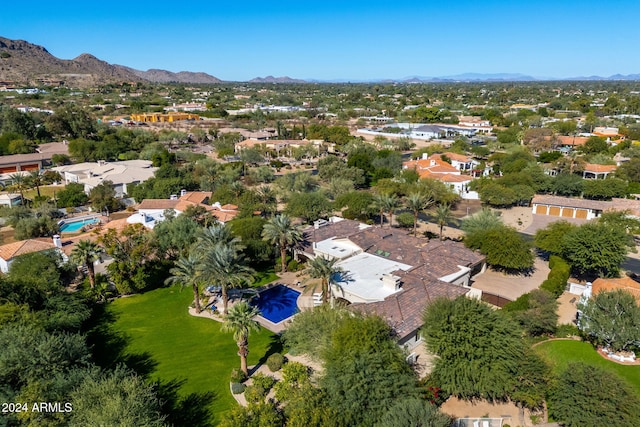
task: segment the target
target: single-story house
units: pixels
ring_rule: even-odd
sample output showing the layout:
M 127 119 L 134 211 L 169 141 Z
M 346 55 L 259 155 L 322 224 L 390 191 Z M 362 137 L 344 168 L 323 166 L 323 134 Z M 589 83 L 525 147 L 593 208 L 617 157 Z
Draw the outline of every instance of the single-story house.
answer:
M 211 192 L 189 192 L 182 190 L 180 196 L 173 195 L 168 199 L 145 199 L 137 206 L 137 212 L 127 218 L 127 223 L 132 224 L 139 223 L 148 228 L 153 229 L 155 225 L 165 219 L 165 211 L 170 210 L 176 215 L 183 213 L 189 206 L 200 206 L 213 215 L 220 223 L 225 223 L 235 218 L 239 214 L 238 206 L 230 204 L 221 205 L 220 203 L 209 204 L 209 200 L 212 194 Z
M 145 181 L 153 177 L 157 168 L 152 166 L 152 162 L 145 160 L 126 160 L 128 161 L 109 162 L 105 161 L 91 162 L 87 162 L 76 164 L 55 167 L 51 169 L 58 172 L 63 176 L 65 184 L 72 183 L 80 183 L 84 185 L 84 190 L 87 194 L 95 187 L 106 181 L 111 181 L 117 197 L 125 197 L 128 193 L 127 186 L 131 184 L 137 184 Z
M 0 246 L 0 270 L 3 274 L 8 272 L 13 261 L 19 256 L 31 253 L 55 250 L 60 251 L 60 254 L 63 255 L 63 260 L 67 257 L 59 250 L 62 247 L 59 236 L 54 236 L 54 240 L 48 239 L 30 239 L 11 243 Z
M 612 173 L 617 169 L 617 165 L 605 165 L 586 163 L 584 168 L 583 175 L 583 179 L 607 179 L 608 175 Z
M 573 218 L 590 220 L 599 217 L 603 212 L 610 211 L 628 211 L 630 215 L 640 217 L 640 200 L 622 199 L 614 198 L 610 201 L 603 201 L 573 198 L 547 195 L 536 195 L 532 200 L 532 212 L 535 214 L 552 216 L 564 218 Z
M 485 269 L 485 257 L 468 249 L 462 243 L 451 241 L 427 240 L 410 236 L 401 230 L 372 227 L 362 223 L 333 216 L 329 221 L 321 220 L 304 230 L 304 242 L 296 248 L 296 257 L 311 259 L 321 256 L 340 260 L 335 264 L 343 270 L 333 278 L 332 294 L 350 303 L 350 309 L 379 315 L 386 320 L 398 335 L 398 343 L 412 349 L 421 341 L 419 331 L 422 325 L 422 312 L 429 302 L 438 297 L 454 298 L 471 293 L 470 283 L 473 277 Z

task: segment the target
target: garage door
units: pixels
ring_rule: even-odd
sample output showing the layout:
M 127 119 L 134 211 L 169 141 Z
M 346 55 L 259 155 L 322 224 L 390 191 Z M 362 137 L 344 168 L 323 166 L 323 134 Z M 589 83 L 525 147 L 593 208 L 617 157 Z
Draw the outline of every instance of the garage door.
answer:
M 588 219 L 587 218 L 588 211 L 585 209 L 577 209 L 576 212 L 576 218 L 584 219 Z
M 553 216 L 560 216 L 560 207 L 551 206 L 549 209 L 549 211 L 548 215 Z
M 572 208 L 563 208 L 562 211 L 562 217 L 566 217 L 571 218 L 573 217 L 573 213 L 574 209 Z
M 537 205 L 536 208 L 535 213 L 537 214 L 546 215 L 547 213 L 547 206 L 545 205 Z

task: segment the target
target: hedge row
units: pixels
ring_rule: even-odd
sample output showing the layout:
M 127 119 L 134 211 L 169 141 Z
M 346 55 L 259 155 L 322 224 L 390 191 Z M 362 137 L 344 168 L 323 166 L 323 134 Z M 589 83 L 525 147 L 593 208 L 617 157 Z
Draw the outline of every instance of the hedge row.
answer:
M 564 292 L 570 275 L 570 265 L 560 257 L 554 255 L 550 257 L 549 264 L 551 269 L 546 280 L 542 284 L 539 288 L 546 290 L 552 294 L 557 298 Z

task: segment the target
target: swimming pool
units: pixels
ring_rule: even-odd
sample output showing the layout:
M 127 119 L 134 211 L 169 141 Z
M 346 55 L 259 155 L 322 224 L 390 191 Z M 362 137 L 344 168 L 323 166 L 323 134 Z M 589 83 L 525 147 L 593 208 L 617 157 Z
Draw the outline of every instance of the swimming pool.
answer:
M 278 323 L 298 313 L 297 299 L 301 292 L 294 290 L 282 285 L 277 285 L 262 292 L 251 300 L 251 305 L 257 307 L 261 312 L 262 317 L 274 323 Z
M 69 233 L 78 232 L 82 227 L 86 225 L 98 223 L 99 219 L 95 217 L 91 218 L 85 218 L 81 220 L 72 220 L 74 219 L 64 221 L 60 227 L 60 232 L 64 232 Z

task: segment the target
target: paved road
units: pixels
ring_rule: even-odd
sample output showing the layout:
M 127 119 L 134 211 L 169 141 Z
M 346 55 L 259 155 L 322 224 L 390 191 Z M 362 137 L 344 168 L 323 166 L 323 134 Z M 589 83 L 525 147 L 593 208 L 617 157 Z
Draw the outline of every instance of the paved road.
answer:
M 632 258 L 628 257 L 624 263 L 623 261 L 622 268 L 628 271 L 630 271 L 636 274 L 640 275 L 640 260 L 635 258 Z

